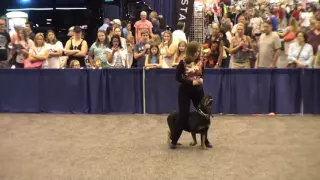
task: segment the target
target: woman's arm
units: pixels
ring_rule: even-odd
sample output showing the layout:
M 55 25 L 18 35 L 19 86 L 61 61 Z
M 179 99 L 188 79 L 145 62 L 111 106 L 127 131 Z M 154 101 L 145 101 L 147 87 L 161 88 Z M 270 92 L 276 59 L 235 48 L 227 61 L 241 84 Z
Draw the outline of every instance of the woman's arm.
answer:
M 234 47 L 234 45 L 235 37 L 233 37 L 231 41 L 229 51 L 230 49 L 230 54 L 233 54 L 237 52 L 241 46 L 240 47 L 240 43 L 239 42 L 238 46 Z
M 305 45 L 308 45 L 308 49 L 307 47 L 306 49 L 308 56 L 308 57 L 304 64 L 308 67 L 312 67 L 313 57 L 313 49 L 311 45 L 307 44 Z
M 77 53 L 73 56 L 80 57 L 85 57 L 88 51 L 88 45 L 86 41 L 84 40 L 83 40 L 80 52 Z
M 167 55 L 168 57 L 172 57 L 176 52 L 177 48 L 174 44 L 171 44 L 169 48 L 166 48 Z
M 114 51 L 107 51 L 107 59 L 109 63 L 112 63 L 113 61 Z
M 184 62 L 182 61 L 180 61 L 176 69 L 176 80 L 179 82 L 183 84 L 189 85 L 193 85 L 193 81 L 186 78 L 185 73 L 184 75 L 185 71 Z
M 222 63 L 223 53 L 224 48 L 223 47 L 223 43 L 224 42 L 220 41 L 219 48 L 219 54 L 218 61 L 216 65 L 216 67 L 220 67 Z
M 34 55 L 35 59 L 33 60 L 37 61 L 41 60 L 42 61 L 47 60 L 49 56 L 49 51 L 47 50 L 45 50 L 43 55 Z
M 65 47 L 65 54 L 68 56 L 73 55 L 81 51 L 77 50 L 70 50 L 71 46 L 71 40 L 68 40 Z
M 147 55 L 145 59 L 145 67 L 151 67 L 153 65 L 149 64 L 148 60 L 150 55 Z

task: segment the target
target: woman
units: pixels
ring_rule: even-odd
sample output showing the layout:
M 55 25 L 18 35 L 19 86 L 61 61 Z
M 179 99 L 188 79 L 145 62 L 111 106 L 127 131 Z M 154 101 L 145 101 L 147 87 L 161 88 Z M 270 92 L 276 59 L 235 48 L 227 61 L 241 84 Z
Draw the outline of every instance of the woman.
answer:
M 295 18 L 291 18 L 289 25 L 289 26 L 284 29 L 282 33 L 279 33 L 278 32 L 279 36 L 283 37 L 284 40 L 285 54 L 286 55 L 288 56 L 288 50 L 291 43 L 293 43 L 296 37 L 296 34 L 299 30 L 299 26 L 298 28 L 297 22 Z
M 261 29 L 263 22 L 262 18 L 259 15 L 259 11 L 255 11 L 254 13 L 254 17 L 250 20 L 249 27 L 251 27 L 253 28 L 252 31 L 254 34 L 259 34 L 261 33 Z M 251 32 L 248 33 L 251 35 Z
M 213 24 L 212 27 L 212 35 L 206 38 L 205 43 L 206 44 L 207 44 L 210 49 L 209 56 L 205 58 L 208 60 L 205 62 L 204 63 L 206 67 L 213 68 L 217 68 L 221 67 L 222 63 L 223 53 L 224 49 L 222 40 L 219 38 L 219 34 L 220 30 L 218 24 Z
M 250 54 L 253 50 L 252 49 L 252 45 L 250 37 L 244 35 L 244 27 L 242 24 L 238 24 L 237 29 L 237 34 L 234 38 L 233 36 L 230 46 L 231 62 L 231 68 L 249 68 L 251 67 L 250 60 Z
M 125 50 L 124 49 L 121 43 L 120 36 L 115 34 L 115 35 L 112 36 L 110 44 L 110 48 L 107 49 L 107 55 L 108 65 L 112 68 L 125 68 L 127 65 L 128 64 L 127 59 L 127 51 Z
M 60 56 L 62 56 L 63 48 L 63 44 L 59 41 L 56 38 L 54 31 L 50 30 L 47 33 L 47 42 L 46 47 L 49 51 L 49 58 L 43 63 L 42 68 L 60 69 Z
M 127 50 L 128 49 L 127 46 L 126 39 L 122 37 L 121 38 L 122 34 L 121 29 L 117 27 L 114 29 L 114 34 L 116 34 L 120 37 L 121 41 L 121 43 L 124 49 Z
M 179 119 L 177 120 L 176 129 L 172 132 L 171 137 L 172 141 L 169 146 L 174 149 L 177 145 L 177 143 L 181 135 L 183 126 L 188 120 L 190 105 L 190 100 L 192 100 L 194 107 L 197 108 L 204 96 L 204 93 L 202 85 L 203 83 L 203 74 L 204 66 L 200 58 L 201 47 L 199 43 L 195 42 L 190 42 L 187 47 L 186 56 L 184 62 L 182 59 L 177 67 L 176 76 L 177 81 L 180 83 L 178 94 L 179 114 Z M 206 138 L 206 146 L 211 148 L 212 146 Z
M 67 63 L 68 68 L 71 60 L 78 60 L 80 63 L 81 67 L 86 67 L 85 58 L 86 55 L 88 50 L 88 46 L 86 41 L 82 38 L 82 31 L 80 27 L 79 26 L 75 26 L 77 27 L 74 27 L 74 38 L 67 41 L 65 48 L 65 54 L 68 56 Z
M 307 43 L 306 42 L 306 41 L 308 38 L 306 33 L 302 31 L 300 32 L 298 32 L 297 35 L 296 42 L 294 42 L 290 45 L 288 53 L 289 67 L 296 66 L 296 67 L 305 68 L 312 68 L 313 53 L 313 49 L 311 45 Z
M 47 60 L 49 56 L 49 51 L 47 47 L 46 46 L 45 42 L 45 38 L 43 34 L 41 33 L 37 33 L 34 38 L 34 46 L 31 47 L 29 51 L 28 61 L 29 60 L 30 60 L 32 64 L 32 62 L 43 61 L 43 62 L 47 61 Z M 44 63 L 41 65 L 43 66 Z M 39 68 L 41 68 L 40 66 Z M 41 67 L 43 68 L 45 67 Z
M 97 34 L 97 37 L 96 42 L 94 42 L 90 48 L 88 56 L 89 57 L 89 61 L 91 65 L 92 68 L 97 68 L 95 67 L 96 63 L 95 60 L 100 60 L 103 68 L 107 68 L 107 54 L 106 56 L 107 49 L 109 46 L 109 40 L 106 36 L 106 34 L 104 30 L 99 30 Z
M 111 36 L 112 37 L 114 33 L 113 32 L 113 27 L 109 26 L 106 31 L 106 35 L 110 43 L 111 40 Z
M 222 28 L 219 33 L 219 37 L 223 43 L 223 49 L 224 47 L 223 53 L 223 57 L 221 58 L 223 58 L 221 66 L 223 68 L 229 68 L 230 60 L 230 55 L 229 51 L 230 43 L 227 38 L 225 31 Z
M 172 68 L 174 56 L 175 53 L 177 48 L 172 42 L 172 33 L 169 31 L 165 31 L 163 36 L 163 40 L 162 42 L 159 46 L 160 52 L 161 57 L 162 55 L 163 64 L 162 68 Z
M 124 38 L 126 38 L 130 35 L 132 35 L 131 28 L 132 30 L 132 26 L 130 22 L 126 22 L 128 23 L 125 23 L 125 28 L 122 29 L 122 33 Z
M 24 60 L 28 58 L 29 54 L 29 52 L 30 48 L 34 45 L 33 41 L 29 39 L 26 31 L 24 28 L 20 28 L 18 31 L 17 36 L 17 40 L 13 43 L 15 43 L 15 49 L 17 53 L 15 67 L 18 68 L 24 68 Z

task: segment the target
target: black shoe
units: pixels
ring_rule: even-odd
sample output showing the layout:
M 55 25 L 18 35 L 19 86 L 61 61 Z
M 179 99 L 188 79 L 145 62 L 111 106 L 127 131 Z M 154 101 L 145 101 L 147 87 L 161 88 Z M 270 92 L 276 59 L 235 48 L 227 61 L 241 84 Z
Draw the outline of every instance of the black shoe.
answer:
M 172 143 L 169 143 L 169 147 L 172 149 L 176 149 L 177 147 L 177 145 Z

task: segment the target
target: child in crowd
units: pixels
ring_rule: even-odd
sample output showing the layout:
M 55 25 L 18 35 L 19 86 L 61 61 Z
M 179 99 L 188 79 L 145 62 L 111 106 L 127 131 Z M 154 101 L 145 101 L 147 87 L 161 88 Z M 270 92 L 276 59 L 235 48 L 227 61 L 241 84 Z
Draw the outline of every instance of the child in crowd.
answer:
M 81 69 L 80 66 L 80 62 L 77 60 L 71 60 L 69 67 L 69 68 L 76 69 Z
M 153 44 L 152 46 L 151 44 L 150 50 L 150 54 L 148 54 L 146 58 L 145 65 L 146 69 L 155 68 L 161 68 L 162 66 L 162 59 L 160 55 L 160 51 L 158 46 Z
M 186 52 L 187 42 L 183 41 L 180 41 L 178 44 L 178 49 L 176 53 L 174 58 L 173 67 L 176 67 L 179 63 L 180 61 L 185 59 L 186 55 Z

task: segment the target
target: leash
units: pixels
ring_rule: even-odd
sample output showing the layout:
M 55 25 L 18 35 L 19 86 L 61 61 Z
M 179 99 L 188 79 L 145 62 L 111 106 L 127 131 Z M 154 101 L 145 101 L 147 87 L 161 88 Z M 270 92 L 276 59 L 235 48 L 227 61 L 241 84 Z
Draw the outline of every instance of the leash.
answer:
M 201 109 L 198 109 L 197 112 L 201 115 L 208 119 L 210 119 L 211 115 L 213 118 L 213 115 L 204 113 Z

